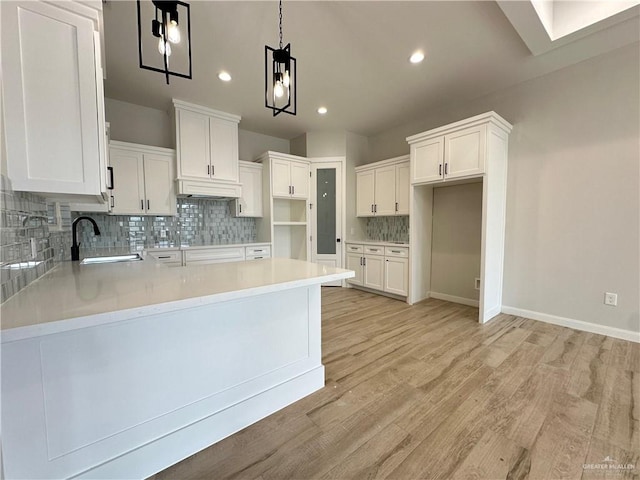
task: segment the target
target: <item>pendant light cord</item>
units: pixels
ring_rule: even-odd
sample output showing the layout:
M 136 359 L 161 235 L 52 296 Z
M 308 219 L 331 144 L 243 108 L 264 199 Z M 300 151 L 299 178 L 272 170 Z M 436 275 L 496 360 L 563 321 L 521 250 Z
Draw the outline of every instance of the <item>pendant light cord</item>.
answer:
M 283 42 L 282 37 L 283 39 L 282 28 L 282 0 L 280 0 L 279 3 L 279 46 L 281 50 L 283 47 Z

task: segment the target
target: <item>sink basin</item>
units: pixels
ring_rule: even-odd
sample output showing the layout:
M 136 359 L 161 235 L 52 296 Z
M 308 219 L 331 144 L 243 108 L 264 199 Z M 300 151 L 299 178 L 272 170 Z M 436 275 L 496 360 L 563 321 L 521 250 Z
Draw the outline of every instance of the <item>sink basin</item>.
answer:
M 111 256 L 89 257 L 84 259 L 79 263 L 84 265 L 89 264 L 97 264 L 114 263 L 123 262 L 142 261 L 143 259 L 139 252 L 134 254 L 119 255 Z

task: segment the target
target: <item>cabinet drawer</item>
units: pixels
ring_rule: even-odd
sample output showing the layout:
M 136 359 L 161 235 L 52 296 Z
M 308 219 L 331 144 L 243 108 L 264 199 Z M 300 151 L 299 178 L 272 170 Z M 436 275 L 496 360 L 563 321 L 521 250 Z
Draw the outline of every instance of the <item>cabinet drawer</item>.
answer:
M 347 252 L 350 253 L 363 253 L 363 245 L 347 244 Z
M 271 255 L 271 250 L 270 246 L 266 245 L 265 246 L 261 246 L 245 247 L 245 255 L 247 258 L 252 257 L 258 257 L 269 258 Z
M 409 254 L 409 249 L 405 247 L 385 247 L 385 256 L 390 256 L 397 257 L 408 258 Z
M 222 247 L 220 248 L 215 248 L 199 250 L 189 250 L 185 251 L 185 260 L 187 265 L 195 263 L 199 263 L 203 264 L 208 263 L 219 263 L 226 262 L 241 261 L 245 259 L 244 251 L 244 247 Z
M 364 252 L 365 254 L 376 255 L 384 255 L 384 247 L 382 246 L 377 246 L 365 245 L 364 248 Z
M 146 254 L 153 258 L 157 261 L 163 263 L 182 263 L 182 251 L 151 251 L 147 250 Z

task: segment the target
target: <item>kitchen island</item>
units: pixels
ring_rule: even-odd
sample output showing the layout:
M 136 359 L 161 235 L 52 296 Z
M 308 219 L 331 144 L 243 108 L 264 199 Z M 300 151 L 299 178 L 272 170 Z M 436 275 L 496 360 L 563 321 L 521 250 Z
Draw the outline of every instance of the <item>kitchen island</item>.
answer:
M 276 258 L 253 261 L 171 268 L 149 261 L 101 265 L 63 264 L 2 304 L 2 442 L 4 471 L 6 478 L 145 478 L 321 388 L 324 384 L 320 337 L 320 284 L 353 276 L 353 272 L 295 260 Z

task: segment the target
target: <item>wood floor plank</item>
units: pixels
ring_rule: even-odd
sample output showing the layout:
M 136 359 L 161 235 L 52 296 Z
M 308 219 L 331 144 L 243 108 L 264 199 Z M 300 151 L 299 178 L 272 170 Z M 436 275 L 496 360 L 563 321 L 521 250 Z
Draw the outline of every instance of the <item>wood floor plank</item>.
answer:
M 519 480 L 639 478 L 640 345 L 502 313 L 486 325 L 477 323 L 478 309 L 429 298 L 415 306 L 355 289 L 322 288 L 322 337 L 326 387 L 158 474 L 152 480 L 227 479 L 288 480 L 397 478 L 401 480 L 458 478 Z M 635 469 L 598 475 L 584 465 L 602 463 L 633 464 Z

